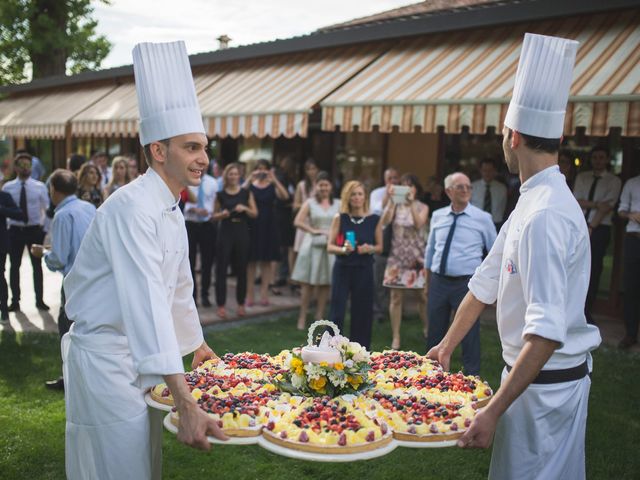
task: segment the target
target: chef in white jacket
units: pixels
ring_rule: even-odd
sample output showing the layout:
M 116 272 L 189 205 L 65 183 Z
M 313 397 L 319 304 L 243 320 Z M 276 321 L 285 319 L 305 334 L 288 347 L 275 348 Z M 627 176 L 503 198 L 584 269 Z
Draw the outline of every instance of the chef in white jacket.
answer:
M 171 390 L 181 419 L 178 439 L 192 446 L 208 449 L 206 433 L 225 438 L 218 426 L 197 405 L 184 381 L 182 356 L 194 352 L 193 364 L 215 355 L 205 342 L 192 295 L 193 287 L 188 258 L 187 238 L 184 219 L 178 205 L 179 191 L 188 186 L 197 186 L 208 165 L 207 141 L 196 97 L 186 49 L 182 41 L 164 44 L 139 44 L 133 49 L 134 69 L 140 114 L 140 138 L 150 167 L 145 174 L 113 194 L 100 208 L 83 241 L 73 267 L 64 281 L 67 314 L 75 323 L 63 340 L 66 413 L 66 472 L 69 480 L 159 478 L 159 456 L 152 444 L 152 431 L 158 428 L 144 401 L 145 390 L 158 383 L 165 381 Z
M 460 306 L 453 324 L 443 341 L 427 354 L 448 368 L 451 354 L 486 305 L 497 301 L 497 321 L 505 364 L 500 388 L 488 406 L 478 413 L 469 429 L 457 443 L 462 447 L 488 448 L 494 442 L 489 478 L 498 479 L 579 479 L 585 477 L 584 443 L 592 361 L 590 353 L 601 341 L 598 329 L 586 323 L 583 308 L 590 274 L 589 234 L 583 215 L 557 166 L 557 155 L 563 130 L 565 112 L 578 42 L 559 38 L 526 33 L 517 72 L 513 94 L 505 120 L 503 147 L 508 168 L 513 173 L 519 172 L 522 183 L 518 202 L 487 257 L 470 280 L 468 293 Z

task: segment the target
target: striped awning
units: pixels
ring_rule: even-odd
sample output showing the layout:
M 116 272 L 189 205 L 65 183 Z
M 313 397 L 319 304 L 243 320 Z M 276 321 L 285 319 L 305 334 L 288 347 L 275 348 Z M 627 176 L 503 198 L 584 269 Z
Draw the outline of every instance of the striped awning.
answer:
M 245 136 L 269 137 L 307 135 L 308 117 L 314 106 L 380 55 L 383 47 L 379 45 L 362 45 L 344 48 L 324 50 L 256 59 L 252 61 L 239 62 L 226 66 L 223 77 L 199 95 L 200 105 L 209 136 L 232 137 Z
M 66 126 L 70 119 L 111 92 L 115 88 L 113 85 L 60 91 L 28 97 L 11 98 L 1 102 L 0 110 L 4 116 L 0 122 L 0 134 L 16 137 L 45 138 L 64 138 Z M 5 117 L 5 110 L 10 111 Z
M 123 84 L 97 102 L 74 117 L 71 122 L 72 135 L 77 137 L 88 136 L 96 136 L 101 137 L 119 135 L 134 137 L 138 135 L 139 129 L 138 125 L 139 115 L 135 85 L 133 81 Z M 194 75 L 194 82 L 197 94 L 221 78 L 222 73 L 211 70 L 207 70 Z
M 584 127 L 588 135 L 605 136 L 611 127 L 619 127 L 625 136 L 640 136 L 640 14 L 636 10 L 564 19 L 434 35 L 400 42 L 322 102 L 323 130 L 371 131 L 376 127 L 382 132 L 390 132 L 395 127 L 401 132 L 421 131 L 433 133 L 441 126 L 449 133 L 457 133 L 467 126 L 471 133 L 483 134 L 488 127 L 502 128 L 513 86 L 524 32 L 530 32 L 576 39 L 580 42 L 565 124 L 565 135 L 573 134 L 577 127 Z

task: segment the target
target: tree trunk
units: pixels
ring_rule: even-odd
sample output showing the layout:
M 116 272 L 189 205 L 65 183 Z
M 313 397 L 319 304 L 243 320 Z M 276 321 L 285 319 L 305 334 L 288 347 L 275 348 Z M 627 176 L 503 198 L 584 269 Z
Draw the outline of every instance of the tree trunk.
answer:
M 32 43 L 29 53 L 32 64 L 32 78 L 36 79 L 50 76 L 65 75 L 67 55 L 66 43 L 63 39 L 67 37 L 67 31 L 68 8 L 65 1 L 53 0 L 35 0 L 33 10 L 29 20 L 32 29 L 39 29 L 43 22 L 52 23 L 54 28 L 42 28 L 40 33 L 45 35 L 42 41 L 37 43 Z

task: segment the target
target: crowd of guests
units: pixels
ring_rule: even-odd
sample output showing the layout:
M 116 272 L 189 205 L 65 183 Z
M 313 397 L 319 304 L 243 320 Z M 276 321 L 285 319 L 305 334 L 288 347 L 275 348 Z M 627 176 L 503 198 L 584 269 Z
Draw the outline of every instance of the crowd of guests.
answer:
M 488 158 L 479 163 L 479 179 L 473 182 L 462 171 L 450 175 L 442 182 L 432 176 L 424 188 L 416 175 L 389 168 L 384 173 L 384 185 L 369 193 L 360 181 L 347 182 L 340 192 L 334 191 L 335 182 L 311 160 L 304 163 L 302 179 L 296 181 L 296 162 L 285 156 L 275 169 L 267 160 L 258 160 L 249 173 L 243 163 L 230 163 L 221 172 L 215 162 L 198 187 L 189 187 L 182 193 L 180 206 L 184 211 L 196 302 L 205 307 L 212 307 L 209 293 L 214 273 L 216 313 L 221 318 L 227 318 L 227 293 L 229 276 L 235 277 L 236 316 L 244 316 L 253 305 L 267 306 L 287 285 L 301 296 L 297 328 L 305 330 L 311 304 L 315 302 L 314 319 L 329 318 L 342 328 L 347 305 L 350 299 L 351 338 L 369 347 L 373 319 L 389 316 L 391 329 L 390 347 L 400 349 L 403 307 L 412 295 L 421 319 L 427 348 L 439 343 L 447 330 L 452 311 L 456 310 L 466 293 L 468 280 L 491 248 L 497 234 L 515 204 L 513 189 L 499 179 L 497 162 Z M 570 154 L 560 154 L 559 165 L 584 212 L 591 236 L 591 280 L 584 310 L 590 323 L 616 206 L 620 217 L 627 220 L 624 254 L 624 286 L 626 293 L 640 290 L 640 176 L 629 179 L 621 195 L 621 180 L 608 171 L 609 151 L 595 146 L 590 155 L 592 170 L 575 175 Z M 0 311 L 5 321 L 9 311 L 20 310 L 19 269 L 24 248 L 43 244 L 53 210 L 50 187 L 33 176 L 33 157 L 26 152 L 18 152 L 13 162 L 17 179 L 6 182 L 0 199 L 0 216 L 7 218 L 8 230 L 0 229 L 0 263 L 4 269 L 6 254 L 10 257 L 11 304 L 3 275 L 0 280 Z M 78 154 L 70 155 L 66 166 L 75 179 L 74 196 L 98 208 L 112 193 L 140 175 L 136 158 L 116 155 L 110 163 L 107 153 L 99 152 L 88 159 Z M 624 310 L 627 333 L 619 345 L 625 349 L 637 342 L 640 296 L 626 294 Z M 479 327 L 475 325 L 462 343 L 464 368 L 470 373 L 479 373 Z M 43 298 L 41 260 L 30 251 L 37 308 L 48 310 Z

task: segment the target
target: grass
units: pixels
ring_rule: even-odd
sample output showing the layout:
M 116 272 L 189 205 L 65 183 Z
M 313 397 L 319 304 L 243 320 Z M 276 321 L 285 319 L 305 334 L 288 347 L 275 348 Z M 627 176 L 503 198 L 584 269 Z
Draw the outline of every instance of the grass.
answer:
M 64 479 L 64 403 L 62 394 L 44 389 L 43 382 L 58 375 L 60 371 L 60 356 L 57 336 L 45 334 L 12 334 L 3 332 L 0 342 L 0 479 Z M 452 448 L 423 450 L 400 448 L 388 455 L 374 460 L 344 464 L 325 464 L 292 460 L 272 454 L 256 446 L 230 446 L 214 447 L 209 453 L 197 452 L 178 443 L 172 434 L 164 432 L 164 479 L 210 478 L 231 479 L 326 479 L 349 478 L 384 479 L 468 479 L 487 478 L 491 451 L 463 450 Z M 640 448 L 640 414 L 637 409 L 640 387 L 635 379 L 640 378 L 640 357 L 602 347 L 595 355 L 595 368 L 591 392 L 587 433 L 587 477 L 594 479 L 614 479 L 638 478 L 640 460 L 635 454 Z M 245 351 L 276 353 L 282 349 L 306 343 L 305 334 L 296 330 L 294 316 L 288 316 L 274 321 L 245 324 L 207 331 L 207 339 L 218 353 Z M 494 326 L 482 325 L 482 369 L 484 378 L 497 388 L 502 364 L 497 334 Z M 403 325 L 403 348 L 423 352 L 420 328 L 418 317 L 410 317 Z M 391 341 L 388 323 L 375 325 L 372 349 L 382 349 Z M 460 367 L 459 356 L 454 359 L 454 367 Z

